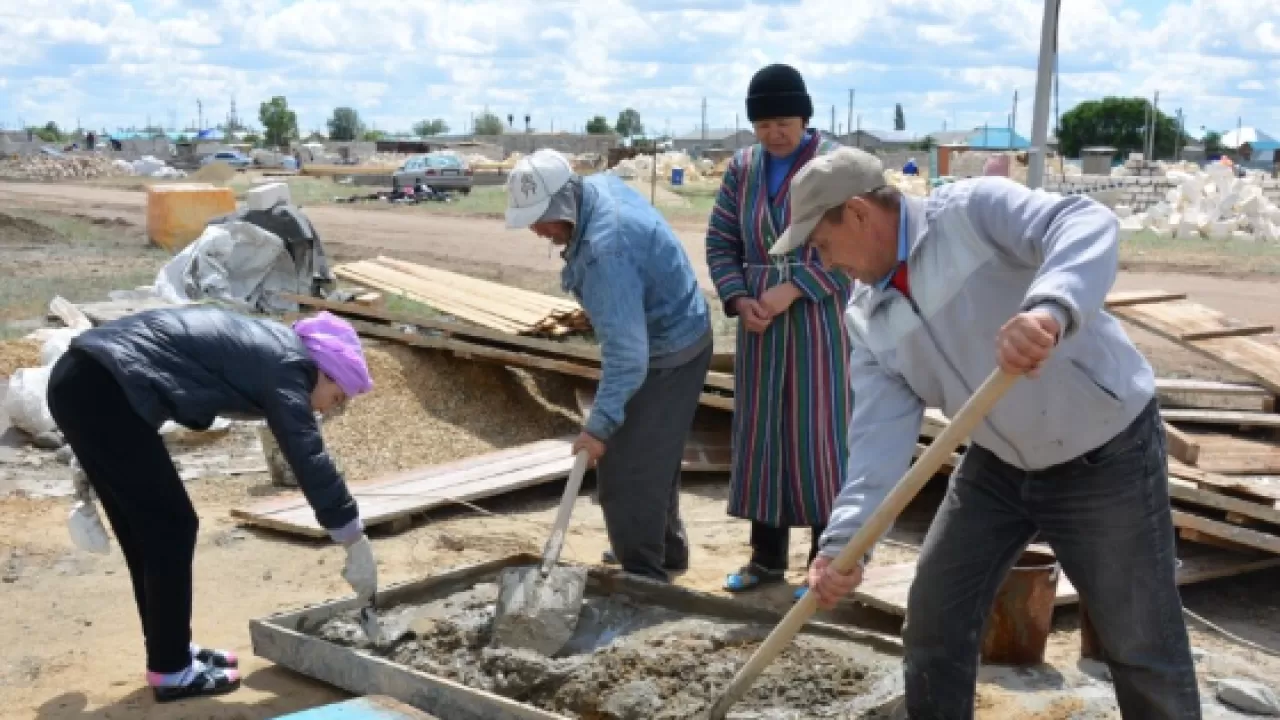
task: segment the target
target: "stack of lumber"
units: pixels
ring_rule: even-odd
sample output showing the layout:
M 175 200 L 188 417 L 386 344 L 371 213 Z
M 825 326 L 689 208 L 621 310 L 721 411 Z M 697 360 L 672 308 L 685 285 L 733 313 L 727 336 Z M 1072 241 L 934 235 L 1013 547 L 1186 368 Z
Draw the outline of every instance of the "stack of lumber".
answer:
M 339 302 L 298 295 L 284 295 L 305 309 L 326 310 L 347 318 L 359 334 L 423 348 L 452 352 L 457 356 L 532 370 L 544 370 L 596 382 L 601 376 L 601 356 L 597 345 L 579 342 L 559 341 L 522 336 L 510 332 L 472 326 L 436 318 L 392 311 L 355 303 Z M 733 376 L 727 373 L 709 372 L 701 399 L 702 406 L 719 410 L 732 411 Z
M 1155 291 L 1112 294 L 1108 299 L 1108 311 L 1124 321 L 1220 363 L 1225 374 L 1248 377 L 1249 382 L 1226 382 L 1214 379 L 1158 378 L 1156 384 L 1168 441 L 1171 498 L 1174 505 L 1174 522 L 1182 539 L 1253 555 L 1259 551 L 1280 556 L 1280 421 L 1276 411 L 1276 397 L 1280 395 L 1280 344 L 1261 337 L 1274 331 L 1272 327 L 1238 322 L 1215 310 L 1186 299 L 1186 294 Z M 921 431 L 924 443 L 939 433 L 947 418 L 931 410 Z
M 338 277 L 427 305 L 441 312 L 480 326 L 519 335 L 561 337 L 590 330 L 590 325 L 581 307 L 574 301 L 516 288 L 422 265 L 380 256 L 378 258 L 339 265 L 333 269 Z

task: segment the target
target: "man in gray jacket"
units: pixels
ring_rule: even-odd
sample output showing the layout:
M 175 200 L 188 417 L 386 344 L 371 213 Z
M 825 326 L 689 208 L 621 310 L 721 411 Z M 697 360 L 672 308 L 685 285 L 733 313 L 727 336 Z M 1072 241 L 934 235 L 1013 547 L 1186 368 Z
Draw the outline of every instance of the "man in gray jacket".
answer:
M 1201 705 L 1175 578 L 1175 547 L 1167 487 L 1166 443 L 1155 397 L 1153 370 L 1103 304 L 1117 272 L 1117 219 L 1107 208 L 1090 199 L 1035 192 L 1003 177 L 985 177 L 944 186 L 926 198 L 907 197 L 885 184 L 879 159 L 859 150 L 843 148 L 809 162 L 791 182 L 792 225 L 771 251 L 782 254 L 811 241 L 827 266 L 843 270 L 859 281 L 845 315 L 852 341 L 851 373 L 855 404 L 849 423 L 849 472 L 808 577 L 821 606 L 830 607 L 860 583 L 863 567 L 842 575 L 829 564 L 909 467 L 925 407 L 934 406 L 953 416 L 995 367 L 1026 377 L 1014 385 L 974 433 L 923 545 L 904 626 L 906 706 L 911 718 L 972 718 L 981 631 L 998 588 L 1023 549 L 1033 538 L 1047 543 L 1088 605 L 1113 675 L 1119 705 L 1125 718 L 1199 718 Z

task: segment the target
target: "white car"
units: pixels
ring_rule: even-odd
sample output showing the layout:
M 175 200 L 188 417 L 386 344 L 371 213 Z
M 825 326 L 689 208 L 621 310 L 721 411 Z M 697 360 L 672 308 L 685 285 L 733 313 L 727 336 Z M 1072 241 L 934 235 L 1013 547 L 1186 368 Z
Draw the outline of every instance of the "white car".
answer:
M 404 163 L 393 175 L 393 184 L 405 189 L 412 189 L 419 181 L 437 191 L 456 191 L 466 194 L 470 193 L 474 180 L 472 170 L 460 156 L 450 153 L 434 152 L 408 158 Z

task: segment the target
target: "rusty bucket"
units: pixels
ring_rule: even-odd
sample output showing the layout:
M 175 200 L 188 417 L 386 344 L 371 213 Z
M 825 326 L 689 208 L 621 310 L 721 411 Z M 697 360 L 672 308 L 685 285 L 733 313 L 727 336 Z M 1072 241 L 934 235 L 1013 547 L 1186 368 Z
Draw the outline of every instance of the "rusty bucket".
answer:
M 986 663 L 1023 666 L 1040 664 L 1043 660 L 1051 625 L 1060 569 L 1053 554 L 1049 551 L 1028 549 L 1021 556 L 1005 579 L 996 596 L 989 619 L 981 650 L 981 660 Z

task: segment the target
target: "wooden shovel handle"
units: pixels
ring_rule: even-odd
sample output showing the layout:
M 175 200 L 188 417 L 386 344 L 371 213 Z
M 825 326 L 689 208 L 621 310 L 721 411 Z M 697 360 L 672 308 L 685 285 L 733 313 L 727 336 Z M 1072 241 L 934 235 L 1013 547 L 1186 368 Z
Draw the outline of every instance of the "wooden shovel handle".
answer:
M 562 498 L 551 533 L 544 548 L 543 559 L 540 569 L 543 576 L 547 575 L 558 561 L 571 515 L 589 462 L 589 454 L 584 450 L 577 453 L 572 469 L 566 484 Z
M 840 572 L 847 573 L 855 566 L 959 445 L 986 416 L 997 402 L 1018 378 L 997 369 L 986 380 L 895 486 L 833 561 L 831 566 Z M 709 720 L 724 720 L 729 709 L 750 687 L 762 671 L 782 652 L 817 609 L 817 596 L 807 591 L 785 616 L 739 671 L 710 711 Z

